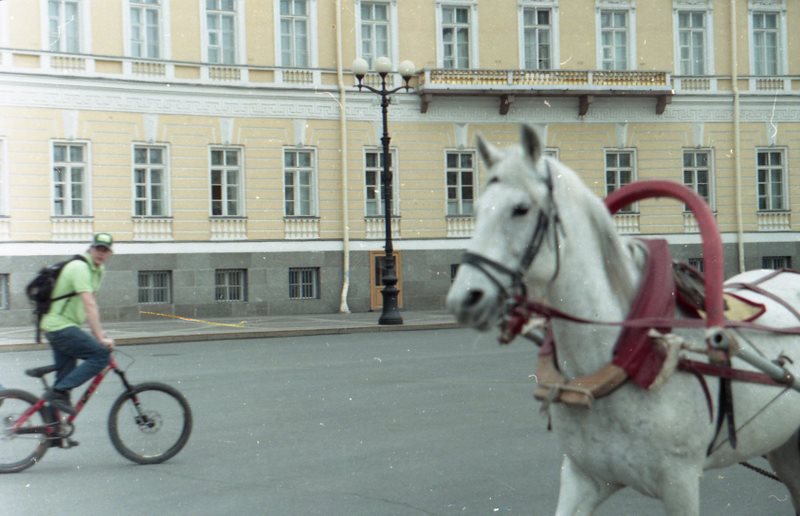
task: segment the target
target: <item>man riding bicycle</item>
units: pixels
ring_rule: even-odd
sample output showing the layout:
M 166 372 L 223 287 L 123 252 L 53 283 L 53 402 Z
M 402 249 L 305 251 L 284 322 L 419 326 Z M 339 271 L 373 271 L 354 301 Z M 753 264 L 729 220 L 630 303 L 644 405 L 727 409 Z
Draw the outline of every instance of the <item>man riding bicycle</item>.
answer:
M 70 401 L 70 391 L 92 378 L 108 364 L 111 350 L 114 344 L 113 340 L 107 337 L 101 325 L 98 306 L 95 295 L 99 288 L 105 269 L 104 265 L 112 256 L 113 237 L 107 233 L 96 233 L 88 250 L 83 255 L 85 261 L 76 259 L 66 264 L 59 275 L 52 292 L 53 303 L 41 322 L 41 327 L 53 350 L 56 369 L 56 379 L 53 387 L 46 392 L 44 397 L 55 408 L 69 414 L 74 414 L 75 410 Z M 86 321 L 92 334 L 80 329 Z M 77 366 L 78 358 L 83 361 Z

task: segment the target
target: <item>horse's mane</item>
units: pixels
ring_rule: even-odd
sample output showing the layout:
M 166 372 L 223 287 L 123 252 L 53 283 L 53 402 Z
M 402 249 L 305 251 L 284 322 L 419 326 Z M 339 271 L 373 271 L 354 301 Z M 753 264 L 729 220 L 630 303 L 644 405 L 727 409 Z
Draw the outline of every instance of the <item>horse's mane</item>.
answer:
M 646 251 L 639 241 L 620 236 L 613 218 L 602 201 L 572 169 L 556 159 L 543 156 L 538 166 L 544 168 L 549 167 L 553 182 L 554 192 L 560 210 L 571 209 L 576 205 L 585 210 L 593 232 L 597 234 L 606 273 L 615 291 L 628 296 L 632 295 L 638 287 L 637 282 L 628 275 L 623 264 L 632 262 L 637 270 L 641 270 L 646 258 Z

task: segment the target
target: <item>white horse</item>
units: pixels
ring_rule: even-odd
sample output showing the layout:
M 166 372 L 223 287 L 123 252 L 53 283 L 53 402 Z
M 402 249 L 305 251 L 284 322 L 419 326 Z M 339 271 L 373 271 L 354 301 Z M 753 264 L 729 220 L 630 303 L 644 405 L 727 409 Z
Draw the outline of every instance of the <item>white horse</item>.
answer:
M 661 499 L 668 515 L 683 516 L 699 515 L 699 479 L 705 469 L 725 467 L 763 454 L 789 490 L 795 511 L 800 515 L 800 458 L 798 436 L 800 425 L 800 396 L 787 388 L 734 381 L 732 387 L 738 443 L 731 447 L 726 429 L 718 432 L 716 420 L 720 381 L 706 376 L 707 392 L 696 375 L 677 371 L 658 387 L 646 389 L 628 382 L 604 398 L 595 400 L 590 408 L 554 403 L 550 408 L 552 423 L 564 453 L 556 515 L 588 515 L 618 489 L 628 486 L 645 495 Z M 595 321 L 622 321 L 627 316 L 640 283 L 646 251 L 637 241 L 620 238 L 612 217 L 600 199 L 585 186 L 575 172 L 556 160 L 542 156 L 542 146 L 534 130 L 523 126 L 521 147 L 501 151 L 478 136 L 478 150 L 488 169 L 488 183 L 477 204 L 475 232 L 466 249 L 473 258 L 462 263 L 447 298 L 447 306 L 462 323 L 484 332 L 497 325 L 516 279 L 523 278 L 530 291 L 553 308 Z M 549 322 L 557 349 L 558 366 L 566 379 L 589 375 L 609 363 L 620 327 L 585 324 L 554 318 Z M 769 360 L 784 356 L 800 369 L 800 337 L 737 329 L 734 333 Z M 785 306 L 755 292 L 738 293 L 768 308 L 757 322 L 774 327 L 798 326 L 798 320 Z M 800 307 L 800 274 L 786 274 L 761 286 Z M 704 331 L 684 330 L 683 338 L 698 349 L 705 349 Z M 764 275 L 764 271 L 751 271 L 732 278 L 728 282 L 750 281 Z M 754 369 L 738 360 L 733 360 L 735 368 Z M 707 362 L 707 356 L 692 354 L 697 360 Z

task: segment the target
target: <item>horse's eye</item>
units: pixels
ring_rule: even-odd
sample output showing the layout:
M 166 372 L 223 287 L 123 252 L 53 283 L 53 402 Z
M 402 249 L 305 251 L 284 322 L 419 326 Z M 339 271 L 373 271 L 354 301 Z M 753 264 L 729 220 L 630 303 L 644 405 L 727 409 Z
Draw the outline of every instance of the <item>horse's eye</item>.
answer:
M 512 213 L 513 216 L 525 216 L 529 211 L 529 206 L 521 204 L 517 204 L 519 205 L 514 206 Z

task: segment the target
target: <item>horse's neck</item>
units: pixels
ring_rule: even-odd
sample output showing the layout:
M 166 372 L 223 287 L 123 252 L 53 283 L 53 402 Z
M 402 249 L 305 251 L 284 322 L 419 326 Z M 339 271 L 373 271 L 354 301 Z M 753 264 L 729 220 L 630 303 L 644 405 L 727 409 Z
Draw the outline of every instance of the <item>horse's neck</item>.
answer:
M 613 219 L 595 196 L 591 202 L 581 203 L 588 211 L 588 221 L 582 216 L 571 216 L 567 220 L 562 213 L 565 235 L 562 242 L 560 274 L 551 282 L 547 290 L 548 302 L 557 308 L 583 318 L 604 321 L 622 321 L 628 314 L 638 289 L 646 254 L 644 248 L 636 242 L 622 240 L 617 234 Z M 555 320 L 553 326 L 560 359 L 567 363 L 566 374 L 579 375 L 591 373 L 609 361 L 619 328 L 594 325 L 567 323 Z M 580 209 L 573 209 L 569 215 L 579 215 Z

